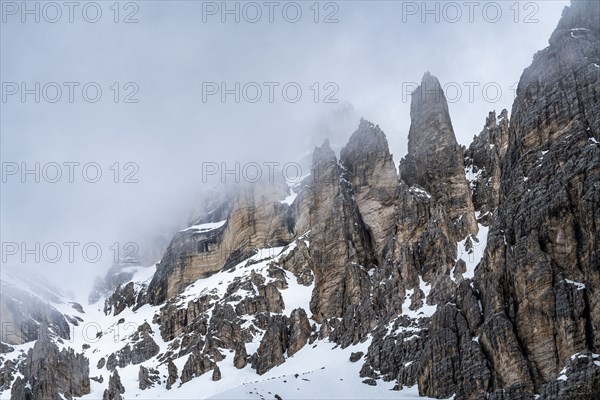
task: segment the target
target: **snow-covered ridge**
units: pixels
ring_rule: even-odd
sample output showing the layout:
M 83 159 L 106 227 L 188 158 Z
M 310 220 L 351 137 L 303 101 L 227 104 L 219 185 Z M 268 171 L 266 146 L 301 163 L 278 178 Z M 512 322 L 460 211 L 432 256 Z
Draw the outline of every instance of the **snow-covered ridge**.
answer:
M 150 336 L 160 349 L 157 355 L 139 364 L 129 364 L 122 368 L 117 367 L 127 398 L 154 399 L 198 399 L 207 398 L 224 399 L 228 398 L 253 399 L 274 398 L 275 393 L 284 398 L 304 398 L 309 397 L 339 399 L 352 397 L 380 399 L 391 398 L 418 398 L 418 388 L 407 388 L 401 391 L 391 391 L 395 382 L 380 382 L 376 387 L 364 384 L 358 374 L 363 362 L 352 363 L 349 359 L 351 353 L 359 351 L 366 352 L 371 340 L 341 350 L 337 344 L 325 339 L 306 345 L 282 364 L 273 368 L 263 375 L 258 375 L 250 363 L 240 370 L 233 365 L 233 353 L 227 349 L 220 349 L 226 358 L 218 362 L 222 377 L 219 381 L 212 381 L 210 373 L 206 373 L 184 384 L 178 379 L 170 390 L 166 390 L 167 363 L 160 357 L 173 348 L 177 338 L 172 341 L 163 340 L 159 324 L 155 322 L 164 305 L 154 306 L 146 304 L 137 309 L 126 308 L 117 315 L 105 315 L 102 300 L 92 305 L 83 306 L 83 313 L 76 312 L 67 301 L 56 305 L 62 313 L 77 314 L 83 322 L 72 327 L 70 340 L 54 340 L 60 348 L 73 348 L 77 352 L 82 352 L 89 360 L 91 392 L 82 399 L 97 399 L 102 397 L 111 371 L 107 370 L 105 362 L 108 356 L 137 341 L 136 330 L 145 323 L 151 327 Z M 229 285 L 237 279 L 247 279 L 254 274 L 262 276 L 267 284 L 274 280 L 269 274 L 269 268 L 296 250 L 298 243 L 309 246 L 308 235 L 304 235 L 288 246 L 259 249 L 253 256 L 241 262 L 234 267 L 193 283 L 174 299 L 178 307 L 185 308 L 189 302 L 209 293 L 222 301 L 230 298 L 225 295 Z M 302 308 L 310 315 L 309 304 L 314 286 L 300 284 L 291 272 L 285 271 L 287 287 L 280 290 L 285 306 L 281 314 L 289 315 L 293 309 Z M 139 388 L 139 365 L 157 370 L 161 378 L 161 383 L 144 391 Z M 125 267 L 134 271 L 132 281 L 137 291 L 144 290 L 156 270 L 152 267 Z M 34 342 L 12 347 L 13 351 L 2 356 L 13 359 L 23 358 Z M 246 346 L 249 355 L 256 351 L 265 331 L 254 326 L 256 335 Z M 180 374 L 191 354 L 173 358 Z M 242 289 L 232 295 L 241 295 L 242 299 L 254 295 Z M 248 327 L 255 324 L 254 317 L 250 315 L 244 317 Z M 10 399 L 10 390 L 5 390 L 0 395 L 0 399 Z M 209 225 L 216 229 L 226 222 Z M 239 301 L 227 301 L 234 307 Z M 204 225 L 201 229 L 210 228 Z

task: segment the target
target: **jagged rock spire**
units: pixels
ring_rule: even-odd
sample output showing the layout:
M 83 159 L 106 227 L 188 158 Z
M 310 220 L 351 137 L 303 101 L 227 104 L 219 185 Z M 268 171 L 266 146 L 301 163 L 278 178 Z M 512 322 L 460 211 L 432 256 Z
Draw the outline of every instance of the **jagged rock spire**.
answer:
M 383 254 L 386 242 L 394 228 L 395 222 L 395 202 L 398 197 L 399 180 L 391 153 L 390 153 L 385 133 L 378 126 L 366 120 L 361 118 L 358 129 L 353 133 L 347 145 L 341 150 L 340 161 L 346 169 L 347 176 L 356 195 L 356 202 L 365 223 L 372 233 L 376 255 L 381 261 L 388 257 Z
M 449 206 L 449 217 L 454 220 L 465 214 L 466 218 L 461 219 L 462 226 L 458 226 L 457 237 L 477 231 L 470 190 L 464 174 L 463 152 L 456 140 L 448 110 L 447 102 L 441 86 L 437 78 L 426 71 L 423 77 L 421 84 L 412 94 L 411 107 L 411 124 L 408 137 L 408 155 L 401 161 L 400 168 L 401 177 L 409 186 L 419 185 L 433 195 L 437 202 Z

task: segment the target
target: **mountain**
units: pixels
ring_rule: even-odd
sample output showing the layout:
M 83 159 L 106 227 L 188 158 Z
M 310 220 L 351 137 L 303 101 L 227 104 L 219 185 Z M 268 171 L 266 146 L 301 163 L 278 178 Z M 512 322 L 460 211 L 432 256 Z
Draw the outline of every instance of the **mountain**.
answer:
M 600 2 L 573 1 L 566 9 L 546 48 L 536 54 L 520 80 L 512 111 L 490 112 L 481 131 L 467 149 L 457 143 L 445 95 L 437 78 L 428 72 L 412 95 L 408 153 L 396 167 L 384 131 L 363 118 L 338 155 L 327 140 L 313 150 L 311 174 L 298 183 L 279 178 L 224 187 L 199 203 L 189 227 L 175 234 L 158 263 L 150 266 L 118 264 L 99 282 L 88 305 L 71 304 L 58 294 L 44 295 L 16 277 L 2 284 L 2 319 L 3 329 L 0 359 L 0 389 L 2 398 L 23 399 L 219 398 L 354 398 L 527 399 L 600 399 L 600 69 Z

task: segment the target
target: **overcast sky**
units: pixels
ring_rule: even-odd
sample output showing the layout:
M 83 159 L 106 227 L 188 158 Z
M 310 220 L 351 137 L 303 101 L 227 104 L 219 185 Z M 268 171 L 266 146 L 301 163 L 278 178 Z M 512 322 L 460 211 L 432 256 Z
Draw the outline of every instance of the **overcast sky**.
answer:
M 26 256 L 26 264 L 79 295 L 87 296 L 93 277 L 110 267 L 116 241 L 121 248 L 128 241 L 143 243 L 143 238 L 175 229 L 185 222 L 202 187 L 202 163 L 293 162 L 323 140 L 323 126 L 343 127 L 341 131 L 331 132 L 333 144 L 344 145 L 361 116 L 379 125 L 386 134 L 397 163 L 406 152 L 410 92 L 428 70 L 446 86 L 451 116 L 459 142 L 466 145 L 480 132 L 489 110 L 511 109 L 517 81 L 537 50 L 544 49 L 567 1 L 511 2 L 443 2 L 355 1 L 315 2 L 226 3 L 232 13 L 224 13 L 222 2 L 178 1 L 136 1 L 113 6 L 113 2 L 78 2 L 72 10 L 61 2 L 51 6 L 31 1 L 26 3 L 32 14 L 21 8 L 23 3 L 2 1 L 1 52 L 2 107 L 1 124 L 1 150 L 3 173 L 1 206 L 3 254 L 2 267 L 23 267 L 21 256 Z M 60 243 L 63 253 L 56 263 L 46 262 L 55 256 L 50 246 L 37 264 L 21 247 L 35 248 L 36 241 L 42 248 L 50 242 Z M 100 243 L 104 255 L 97 263 L 84 259 L 81 248 L 87 243 Z M 351 104 L 350 121 L 335 122 L 335 111 L 342 104 Z M 40 162 L 40 183 L 33 174 L 21 176 L 23 166 L 33 169 Z M 78 242 L 71 262 L 63 242 Z M 86 179 L 92 181 L 99 166 L 102 174 L 97 183 L 86 182 L 81 173 L 87 163 Z M 61 166 L 62 177 L 55 184 L 56 167 Z M 222 103 L 221 84 L 230 90 Z M 75 175 L 69 183 L 69 162 Z

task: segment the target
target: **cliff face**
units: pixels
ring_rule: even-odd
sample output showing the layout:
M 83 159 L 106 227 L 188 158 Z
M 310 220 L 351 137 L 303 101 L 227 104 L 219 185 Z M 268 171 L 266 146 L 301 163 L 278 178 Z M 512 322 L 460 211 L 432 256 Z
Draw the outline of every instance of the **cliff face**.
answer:
M 342 167 L 338 162 L 334 153 L 329 147 L 329 143 L 325 142 L 321 148 L 316 148 L 313 157 L 313 181 L 310 187 L 311 204 L 309 209 L 310 219 L 310 243 L 309 254 L 311 258 L 315 277 L 315 286 L 310 306 L 316 320 L 320 322 L 325 318 L 342 317 L 348 306 L 359 301 L 360 293 L 354 293 L 354 288 L 346 287 L 348 272 L 355 268 L 363 269 L 371 267 L 373 249 L 371 237 L 360 215 L 349 184 Z
M 502 166 L 508 145 L 509 120 L 507 110 L 503 110 L 497 119 L 495 112 L 490 112 L 487 118 L 482 132 L 474 138 L 465 155 L 465 173 L 471 188 L 474 208 L 481 212 L 480 219 L 487 226 L 499 203 Z
M 378 264 L 382 265 L 390 255 L 390 238 L 394 235 L 395 218 L 399 186 L 399 182 L 392 156 L 389 151 L 386 135 L 376 126 L 365 120 L 361 120 L 359 127 L 351 136 L 348 143 L 340 152 L 340 162 L 344 169 L 345 175 L 354 193 L 359 212 L 369 230 L 376 258 Z
M 574 354 L 598 353 L 599 301 L 598 287 L 599 281 L 600 153 L 597 141 L 600 133 L 599 58 L 600 29 L 598 24 L 600 5 L 596 2 L 575 2 L 565 12 L 550 40 L 550 46 L 537 54 L 531 66 L 525 70 L 518 87 L 509 130 L 508 145 L 503 164 L 497 217 L 492 221 L 485 259 L 477 273 L 476 282 L 481 292 L 485 318 L 484 327 L 500 323 L 511 327 L 518 345 L 508 355 L 493 351 L 495 338 L 487 337 L 482 341 L 494 365 L 498 365 L 494 379 L 494 387 L 522 386 L 540 393 L 546 384 L 554 379 Z M 573 376 L 579 373 L 576 369 L 571 369 Z
M 292 236 L 291 227 L 288 220 L 288 207 L 279 202 L 288 195 L 288 187 L 278 174 L 278 180 L 267 177 L 254 184 L 242 184 L 237 189 L 228 192 L 214 210 L 200 218 L 200 224 L 178 233 L 171 242 L 157 268 L 157 273 L 149 286 L 148 299 L 151 304 L 159 304 L 179 293 L 188 285 L 200 278 L 205 277 L 234 265 L 252 255 L 255 249 L 290 243 Z M 203 228 L 201 223 L 218 224 L 218 229 Z M 224 217 L 224 221 L 217 220 Z
M 192 386 L 208 396 L 214 387 L 278 379 L 309 382 L 323 372 L 329 384 L 340 370 L 355 364 L 352 374 L 338 378 L 365 398 L 375 393 L 361 390 L 404 390 L 414 386 L 423 397 L 465 399 L 590 399 L 600 395 L 600 138 L 600 3 L 575 1 L 565 12 L 547 48 L 538 53 L 521 78 L 512 111 L 490 112 L 481 131 L 466 150 L 457 143 L 439 80 L 427 72 L 412 97 L 408 152 L 396 171 L 383 130 L 363 119 L 337 158 L 328 141 L 314 150 L 311 176 L 293 185 L 277 180 L 236 187 L 214 197 L 189 228 L 176 234 L 155 270 L 136 267 L 111 275 L 115 288 L 106 297 L 100 317 L 90 309 L 78 321 L 59 307 L 32 320 L 49 323 L 54 342 L 82 350 L 82 355 L 39 341 L 27 351 L 3 344 L 0 348 L 0 390 L 11 390 L 14 399 L 44 396 L 91 394 L 108 398 L 158 396 L 161 390 L 173 390 L 182 397 Z M 78 322 L 98 322 L 100 330 L 92 342 L 68 331 Z M 326 353 L 327 360 L 345 359 L 330 370 L 319 357 Z M 20 302 L 6 303 L 13 319 Z M 255 385 L 244 394 L 260 397 Z M 37 339 L 20 335 L 16 344 Z M 132 322 L 136 329 L 122 332 Z M 299 373 L 313 374 L 299 379 Z
M 400 169 L 401 177 L 409 185 L 418 185 L 434 196 L 435 202 L 441 205 L 447 210 L 449 218 L 456 223 L 455 234 L 457 239 L 461 239 L 468 233 L 477 233 L 471 196 L 464 172 L 463 153 L 456 140 L 451 122 L 446 99 L 440 84 L 436 78 L 428 72 L 424 76 L 420 86 L 412 93 L 411 110 L 411 125 L 408 138 L 408 156 L 401 161 Z

